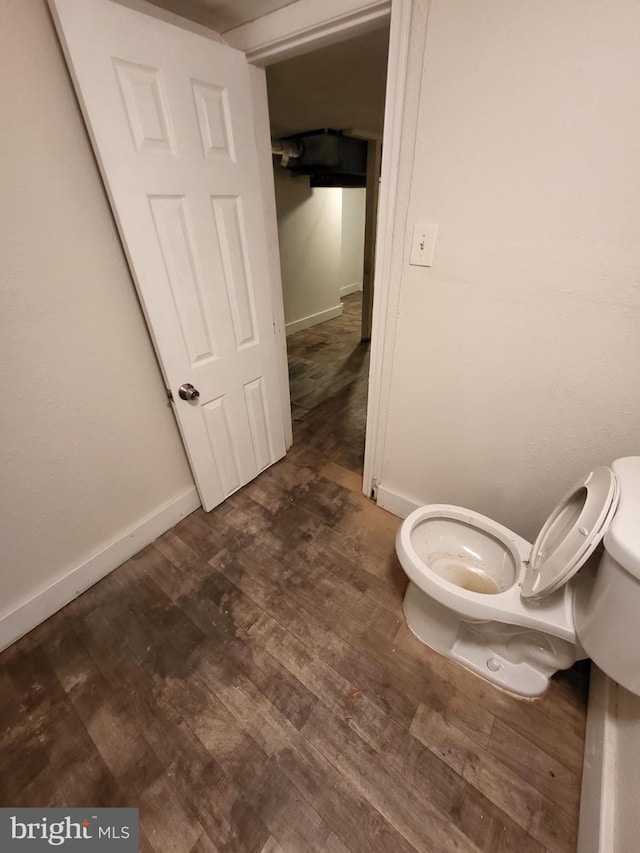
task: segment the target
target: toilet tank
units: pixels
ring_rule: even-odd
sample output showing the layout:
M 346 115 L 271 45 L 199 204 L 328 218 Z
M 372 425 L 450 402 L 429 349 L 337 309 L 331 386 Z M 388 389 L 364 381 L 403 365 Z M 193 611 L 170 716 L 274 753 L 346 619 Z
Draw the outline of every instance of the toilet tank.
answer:
M 640 456 L 620 458 L 611 465 L 619 480 L 620 490 L 619 504 L 604 539 L 604 550 L 598 564 L 590 569 L 586 566 L 579 574 L 574 601 L 574 621 L 577 635 L 584 649 L 600 669 L 631 692 L 640 696 Z

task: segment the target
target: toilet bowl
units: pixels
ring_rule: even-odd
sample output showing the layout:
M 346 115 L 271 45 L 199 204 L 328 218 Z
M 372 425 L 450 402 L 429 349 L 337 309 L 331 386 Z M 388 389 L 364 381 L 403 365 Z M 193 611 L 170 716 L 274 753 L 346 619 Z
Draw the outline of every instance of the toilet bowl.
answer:
M 602 558 L 597 548 L 614 521 L 620 496 L 620 483 L 614 467 L 601 466 L 579 481 L 552 512 L 533 545 L 499 523 L 472 510 L 444 504 L 422 506 L 407 516 L 397 535 L 396 548 L 402 566 L 410 581 L 403 601 L 407 624 L 420 641 L 466 666 L 489 681 L 523 697 L 543 694 L 554 671 L 571 666 L 576 659 L 587 656 L 576 630 L 575 606 L 576 592 L 582 585 L 592 586 Z M 628 504 L 640 479 L 640 456 L 617 461 L 627 483 Z M 634 541 L 627 549 L 640 554 L 640 542 Z M 587 594 L 581 596 L 586 608 L 595 609 Z M 640 614 L 640 565 L 638 561 L 638 605 Z M 599 613 L 598 619 L 612 619 L 612 615 Z M 621 573 L 628 575 L 627 568 L 616 563 Z

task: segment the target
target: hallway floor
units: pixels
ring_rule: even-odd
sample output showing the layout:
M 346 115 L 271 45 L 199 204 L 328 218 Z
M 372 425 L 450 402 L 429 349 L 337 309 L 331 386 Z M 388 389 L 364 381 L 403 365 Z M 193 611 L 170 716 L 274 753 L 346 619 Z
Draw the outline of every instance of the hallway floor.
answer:
M 575 851 L 586 707 L 587 670 L 581 666 L 557 675 L 545 697 L 534 702 L 516 700 L 418 643 L 403 624 L 402 603 L 405 579 L 394 554 L 394 536 L 400 521 L 361 495 L 361 461 L 366 393 L 366 349 L 341 337 L 350 315 L 289 338 L 296 441 L 289 455 L 208 515 L 199 509 L 0 656 L 0 806 L 137 806 L 140 810 L 141 850 L 159 853 L 425 853 Z
M 363 461 L 369 362 L 369 344 L 360 343 L 362 293 L 353 293 L 344 298 L 342 316 L 294 334 L 287 339 L 291 402 L 295 443 L 302 441 L 306 444 L 332 453 L 332 458 L 350 469 L 361 473 Z

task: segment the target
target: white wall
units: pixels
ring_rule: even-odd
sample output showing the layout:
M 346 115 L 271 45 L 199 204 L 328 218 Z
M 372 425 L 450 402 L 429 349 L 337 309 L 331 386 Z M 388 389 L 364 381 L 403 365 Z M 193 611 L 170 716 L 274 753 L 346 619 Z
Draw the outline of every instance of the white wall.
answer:
M 593 0 L 431 0 L 425 45 L 426 4 L 415 3 L 399 187 L 408 187 L 407 216 L 396 223 L 395 257 L 402 256 L 391 299 L 390 340 L 386 349 L 390 393 L 381 475 L 383 488 L 417 502 L 450 502 L 469 506 L 497 518 L 524 536 L 533 537 L 558 498 L 584 470 L 622 455 L 640 453 L 640 158 L 638 153 L 640 78 L 640 4 L 621 0 L 606 4 Z M 415 221 L 440 224 L 432 269 L 408 266 L 409 241 Z
M 0 54 L 0 110 L 2 117 L 0 176 L 2 195 L 0 202 L 0 384 L 2 388 L 1 443 L 4 456 L 0 486 L 0 640 L 2 617 L 119 539 L 165 505 L 188 493 L 193 504 L 193 483 L 89 144 L 44 0 L 7 0 L 3 5 L 3 48 Z
M 342 188 L 342 218 L 340 292 L 342 296 L 362 289 L 364 260 L 364 241 L 366 190 L 362 188 Z
M 342 310 L 340 298 L 342 251 L 342 190 L 338 188 L 310 189 L 308 178 L 294 177 L 278 168 L 275 173 L 275 186 L 285 319 L 287 335 L 339 315 Z
M 339 298 L 362 288 L 364 248 L 365 190 L 360 188 L 310 188 L 308 178 L 296 177 L 278 167 L 275 171 L 275 186 L 284 307 L 287 335 L 340 315 L 343 311 Z
M 357 130 L 377 139 L 382 133 L 384 116 L 386 73 L 389 35 L 388 26 L 383 22 L 380 28 L 271 65 L 267 68 L 270 120 L 274 136 L 282 136 L 320 128 L 332 128 L 342 130 Z M 345 0 L 340 0 L 342 7 L 346 5 Z

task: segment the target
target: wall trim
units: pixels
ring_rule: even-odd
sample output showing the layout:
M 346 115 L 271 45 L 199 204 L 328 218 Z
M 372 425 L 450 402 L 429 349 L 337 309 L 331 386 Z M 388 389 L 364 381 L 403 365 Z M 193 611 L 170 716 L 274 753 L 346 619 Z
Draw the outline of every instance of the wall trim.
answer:
M 196 488 L 193 487 L 139 522 L 135 527 L 76 567 L 71 569 L 12 610 L 0 616 L 0 652 L 44 621 L 176 524 L 181 519 L 195 510 L 201 505 Z
M 577 848 L 578 853 L 609 853 L 615 849 L 615 829 L 617 780 L 616 776 L 617 742 L 616 728 L 617 720 L 616 710 L 617 684 L 604 674 L 593 662 L 591 670 L 580 807 L 578 841 Z
M 376 503 L 380 507 L 403 519 L 407 517 L 410 513 L 424 504 L 424 503 L 397 493 L 390 490 L 382 486 L 378 486 Z
M 340 287 L 340 298 L 353 293 L 363 290 L 363 286 L 362 281 L 358 281 L 350 284 L 344 285 Z
M 396 331 L 394 321 L 390 315 L 392 298 L 397 298 L 402 270 L 394 262 L 392 250 L 395 235 L 403 232 L 405 223 L 400 223 L 399 176 L 406 103 L 407 73 L 412 14 L 412 0 L 393 0 L 392 4 L 382 154 L 381 177 L 377 224 L 371 347 L 363 477 L 363 494 L 371 495 L 374 480 L 381 481 L 390 392 L 390 375 Z
M 283 8 L 262 16 L 254 21 L 224 32 L 224 39 L 231 46 L 244 52 L 249 62 L 259 65 L 268 65 L 351 37 L 380 27 L 388 20 L 391 6 L 391 0 L 323 0 L 322 4 L 314 0 L 298 0 Z
M 286 337 L 295 333 L 334 318 L 341 316 L 343 312 L 343 306 L 340 304 L 331 308 L 299 319 L 286 324 L 285 329 Z

